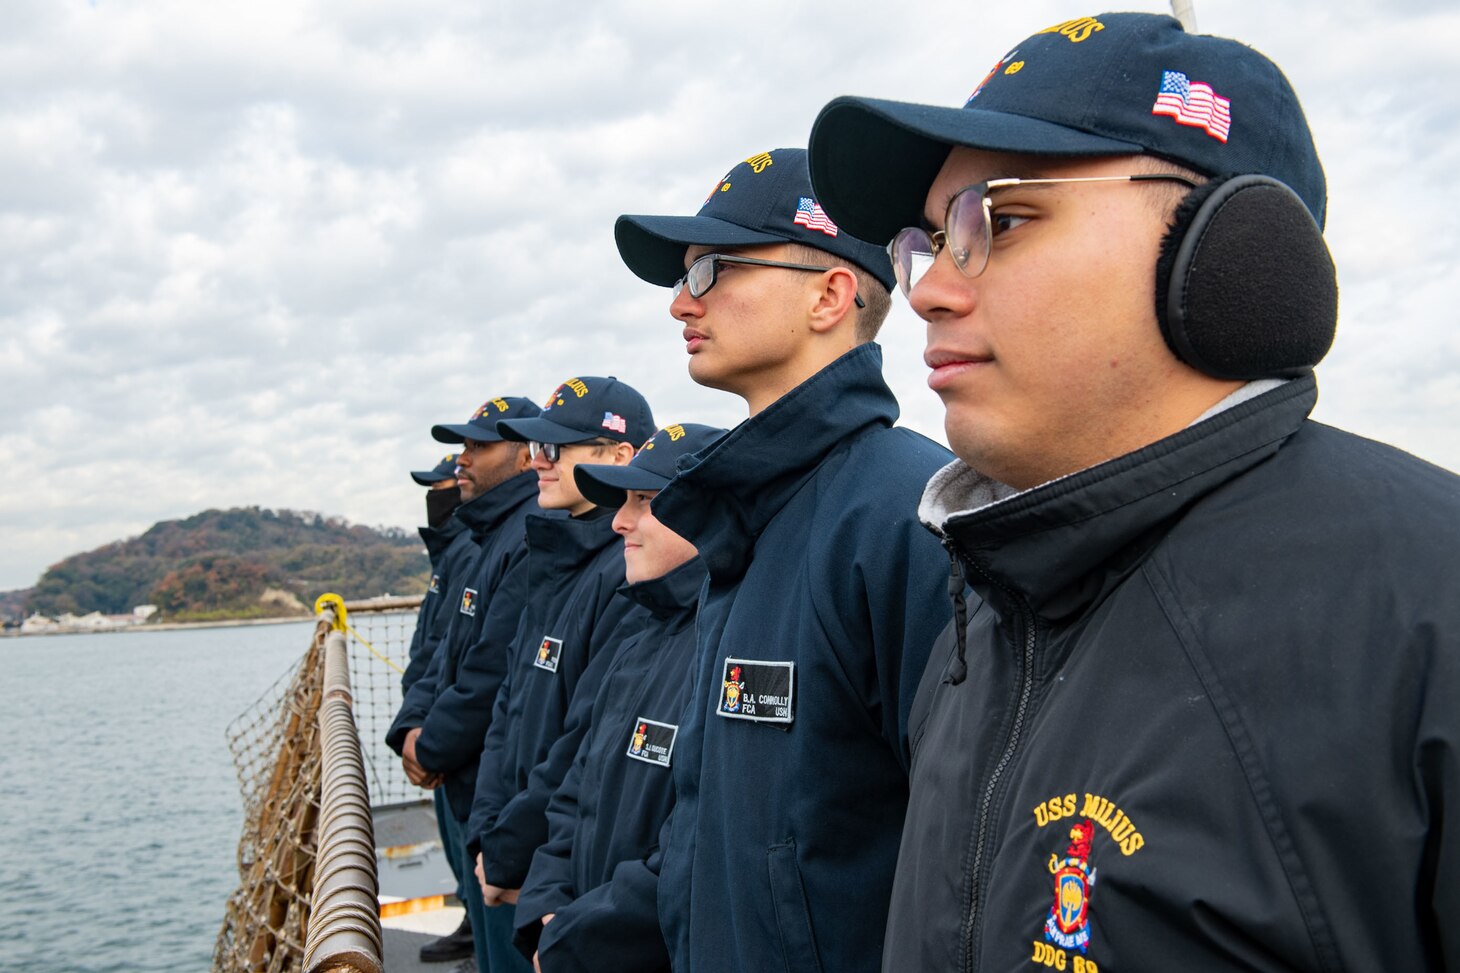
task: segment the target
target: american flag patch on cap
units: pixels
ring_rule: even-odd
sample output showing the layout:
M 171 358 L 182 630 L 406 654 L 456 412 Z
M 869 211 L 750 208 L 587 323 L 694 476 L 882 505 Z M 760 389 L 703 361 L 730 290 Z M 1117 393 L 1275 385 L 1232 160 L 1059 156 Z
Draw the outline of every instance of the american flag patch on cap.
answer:
M 1230 100 L 1216 94 L 1209 84 L 1190 81 L 1185 73 L 1174 71 L 1163 71 L 1162 81 L 1151 111 L 1152 115 L 1168 115 L 1183 125 L 1201 128 L 1209 135 L 1226 144 L 1231 124 Z
M 795 215 L 793 219 L 794 224 L 803 225 L 813 230 L 818 230 L 832 237 L 838 236 L 839 230 L 835 223 L 827 216 L 822 207 L 809 197 L 800 197 Z

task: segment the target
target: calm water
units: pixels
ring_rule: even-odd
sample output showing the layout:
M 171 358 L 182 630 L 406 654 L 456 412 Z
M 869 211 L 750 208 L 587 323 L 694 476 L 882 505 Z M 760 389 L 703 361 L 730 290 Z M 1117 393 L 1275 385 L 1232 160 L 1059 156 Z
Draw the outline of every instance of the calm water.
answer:
M 306 650 L 313 623 L 206 630 L 0 639 L 0 901 L 0 973 L 207 970 L 227 897 L 238 883 L 235 853 L 241 821 L 241 800 L 225 737 L 226 725 L 265 692 Z

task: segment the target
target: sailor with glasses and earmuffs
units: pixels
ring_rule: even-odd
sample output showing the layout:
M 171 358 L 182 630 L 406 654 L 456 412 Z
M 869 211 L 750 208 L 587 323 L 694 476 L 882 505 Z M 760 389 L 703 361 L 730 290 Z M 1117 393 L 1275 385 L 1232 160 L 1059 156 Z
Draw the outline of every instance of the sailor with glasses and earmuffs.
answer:
M 821 110 L 810 139 L 811 178 L 824 209 L 845 230 L 888 247 L 903 291 L 928 326 L 925 359 L 957 460 L 929 479 L 919 514 L 949 551 L 955 621 L 931 657 L 913 709 L 911 794 L 882 958 L 884 970 L 1019 969 L 1460 969 L 1460 588 L 1460 478 L 1396 450 L 1308 420 L 1338 314 L 1335 271 L 1321 232 L 1327 204 L 1324 173 L 1297 96 L 1275 63 L 1239 42 L 1187 32 L 1169 16 L 1109 13 L 1058 23 L 1007 49 L 961 109 L 843 96 Z

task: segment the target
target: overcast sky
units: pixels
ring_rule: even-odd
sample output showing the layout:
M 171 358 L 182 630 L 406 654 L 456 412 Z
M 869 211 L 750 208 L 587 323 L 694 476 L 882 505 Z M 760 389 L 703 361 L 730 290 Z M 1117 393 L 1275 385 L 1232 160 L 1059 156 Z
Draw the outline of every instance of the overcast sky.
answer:
M 691 214 L 730 165 L 771 146 L 804 145 L 816 111 L 836 94 L 863 94 L 959 106 L 997 58 L 1029 33 L 1096 9 L 1068 2 L 789 3 L 784 1 L 497 3 L 480 0 L 264 0 L 234 5 L 171 0 L 6 0 L 0 59 L 0 589 L 26 587 L 60 558 L 206 508 L 244 505 L 315 510 L 369 524 L 413 526 L 422 520 L 421 494 L 405 471 L 432 465 L 444 450 L 428 437 L 431 423 L 464 420 L 487 396 L 520 393 L 539 401 L 568 376 L 612 373 L 645 391 L 659 420 L 734 424 L 744 416 L 740 400 L 690 384 L 666 291 L 642 283 L 622 266 L 611 239 L 620 212 Z M 1451 0 L 1197 1 L 1201 30 L 1246 40 L 1282 65 L 1304 101 L 1330 181 L 1328 236 L 1343 287 L 1338 341 L 1320 371 L 1318 417 L 1460 470 L 1460 137 L 1460 8 Z M 941 408 L 924 383 L 921 325 L 899 298 L 881 338 L 906 423 L 941 440 Z M 1136 2 L 1130 8 L 1165 12 L 1166 3 Z

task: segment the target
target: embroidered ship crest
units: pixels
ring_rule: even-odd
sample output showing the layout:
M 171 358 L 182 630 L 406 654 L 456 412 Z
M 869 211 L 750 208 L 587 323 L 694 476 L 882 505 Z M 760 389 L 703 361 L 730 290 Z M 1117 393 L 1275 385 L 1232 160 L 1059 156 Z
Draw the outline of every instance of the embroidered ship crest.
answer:
M 1071 841 L 1064 858 L 1053 863 L 1054 887 L 1054 901 L 1045 923 L 1044 933 L 1045 939 L 1065 949 L 1077 949 L 1082 953 L 1086 952 L 1090 938 L 1089 915 L 1091 894 L 1096 881 L 1096 871 L 1090 867 L 1089 858 L 1094 829 L 1093 821 L 1087 818 L 1072 826 L 1070 833 Z

